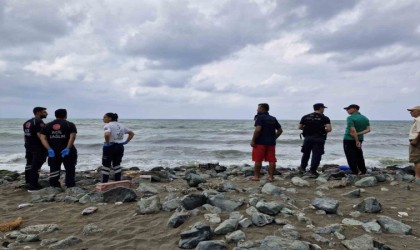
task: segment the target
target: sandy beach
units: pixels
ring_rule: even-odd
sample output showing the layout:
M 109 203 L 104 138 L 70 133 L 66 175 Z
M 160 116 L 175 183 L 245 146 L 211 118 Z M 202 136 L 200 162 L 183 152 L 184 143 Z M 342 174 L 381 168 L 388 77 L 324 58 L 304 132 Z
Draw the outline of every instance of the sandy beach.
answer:
M 222 194 L 235 200 L 243 198 L 243 204 L 236 209 L 245 218 L 250 218 L 246 211 L 250 206 L 250 200 L 256 196 L 258 200 L 275 201 L 296 212 L 295 215 L 278 214 L 272 217 L 279 219 L 264 226 L 237 227 L 246 235 L 245 241 L 253 241 L 254 249 L 258 249 L 258 242 L 268 236 L 286 237 L 282 232 L 283 224 L 275 223 L 281 220 L 288 222 L 299 235 L 298 239 L 318 246 L 322 249 L 347 249 L 342 240 L 331 234 L 319 234 L 329 242 L 319 242 L 314 236 L 314 229 L 337 223 L 343 226 L 341 233 L 347 241 L 367 233 L 388 248 L 380 249 L 418 249 L 420 232 L 420 198 L 418 194 L 420 186 L 411 182 L 410 174 L 401 170 L 387 169 L 373 171 L 372 176 L 386 176 L 385 180 L 368 187 L 356 187 L 354 183 L 345 182 L 346 177 L 333 179 L 330 174 L 337 171 L 324 171 L 328 178 L 308 179 L 302 178 L 310 186 L 299 186 L 291 182 L 293 177 L 301 178 L 295 171 L 281 170 L 282 176 L 276 176 L 275 181 L 269 184 L 282 188 L 284 193 L 294 201 L 289 203 L 280 197 L 261 192 L 261 188 L 268 184 L 264 175 L 260 182 L 249 181 L 246 171 L 229 169 L 218 175 L 212 170 L 196 170 L 197 174 L 206 177 L 206 183 L 202 183 L 197 187 L 189 187 L 186 180 L 182 179 L 186 171 L 176 171 L 176 178 L 171 181 L 164 181 L 151 183 L 139 178 L 131 171 L 132 190 L 137 193 L 137 200 L 132 202 L 117 203 L 102 203 L 58 202 L 59 198 L 69 196 L 64 192 L 55 194 L 53 202 L 37 202 L 33 200 L 34 193 L 28 193 L 25 189 L 17 187 L 22 180 L 9 181 L 3 180 L 0 189 L 0 223 L 14 220 L 18 217 L 24 218 L 20 229 L 30 226 L 44 224 L 58 224 L 58 231 L 38 233 L 40 241 L 30 242 L 18 242 L 10 237 L 10 232 L 0 233 L 4 249 L 53 249 L 49 243 L 74 235 L 82 241 L 65 249 L 180 249 L 178 246 L 181 233 L 188 230 L 197 222 L 206 222 L 213 230 L 219 225 L 210 223 L 205 219 L 204 214 L 211 213 L 201 206 L 197 208 L 198 213 L 191 216 L 178 228 L 167 227 L 168 220 L 175 212 L 162 210 L 152 214 L 137 214 L 136 203 L 146 194 L 138 189 L 139 183 L 157 189 L 161 204 L 171 198 L 177 197 L 181 199 L 187 194 L 201 194 L 209 190 L 216 190 L 227 183 L 235 187 Z M 362 226 L 343 223 L 343 219 L 352 219 L 362 222 L 376 220 L 379 216 L 388 216 L 411 227 L 411 234 L 391 233 L 381 228 L 380 232 L 367 232 Z M 327 197 L 339 201 L 337 213 L 333 214 L 320 213 L 310 204 L 315 197 Z M 361 212 L 359 216 L 349 215 L 357 210 L 353 207 L 368 197 L 375 197 L 383 207 L 379 213 L 367 213 Z M 227 243 L 224 235 L 213 235 L 210 240 L 224 240 L 228 249 L 249 249 L 239 248 L 236 242 Z M 83 232 L 83 228 L 92 222 L 100 231 L 87 234 Z M 81 181 L 76 184 L 90 193 L 95 190 L 95 184 L 86 185 Z M 84 209 L 92 206 L 97 207 L 97 211 L 88 215 L 80 214 Z M 359 188 L 361 192 L 359 197 L 350 197 L 343 195 Z M 230 217 L 230 211 L 222 211 L 219 215 L 222 222 Z M 32 205 L 18 209 L 18 205 L 29 203 Z M 86 173 L 78 173 L 82 181 Z M 305 219 L 299 218 L 298 213 L 303 214 Z M 356 180 L 362 179 L 356 176 Z

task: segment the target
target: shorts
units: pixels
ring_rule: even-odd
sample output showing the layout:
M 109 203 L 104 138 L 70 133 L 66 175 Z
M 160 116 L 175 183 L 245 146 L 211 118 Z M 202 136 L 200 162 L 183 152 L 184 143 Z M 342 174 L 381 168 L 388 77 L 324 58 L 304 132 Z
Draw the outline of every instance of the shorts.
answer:
M 415 145 L 410 144 L 409 147 L 409 162 L 412 163 L 420 163 L 420 143 L 418 143 Z
M 275 145 L 256 145 L 253 147 L 252 154 L 252 160 L 255 162 L 263 162 L 261 161 L 275 162 L 277 161 L 275 155 Z

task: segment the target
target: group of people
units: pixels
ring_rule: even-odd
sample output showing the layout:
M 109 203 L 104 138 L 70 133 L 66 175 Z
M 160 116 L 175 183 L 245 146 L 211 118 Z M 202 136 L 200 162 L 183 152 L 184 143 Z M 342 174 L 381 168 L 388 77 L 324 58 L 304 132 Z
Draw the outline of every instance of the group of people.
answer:
M 77 163 L 77 150 L 74 144 L 76 139 L 77 129 L 74 123 L 67 121 L 67 110 L 58 108 L 55 112 L 56 119 L 46 125 L 42 120 L 48 116 L 47 108 L 36 106 L 33 110 L 34 117 L 23 124 L 26 154 L 25 181 L 29 191 L 38 190 L 42 188 L 39 183 L 39 172 L 48 155 L 48 163 L 50 167 L 49 182 L 52 187 L 62 187 L 59 182 L 62 163 L 66 171 L 65 184 L 67 188 L 75 186 L 75 167 Z M 319 167 L 328 133 L 332 131 L 331 120 L 323 114 L 326 107 L 323 103 L 317 103 L 313 105 L 314 112 L 303 116 L 297 127 L 302 130 L 303 141 L 300 171 L 310 177 L 318 177 L 317 167 Z M 255 163 L 252 181 L 259 181 L 263 161 L 269 162 L 268 175 L 268 180 L 273 182 L 276 166 L 275 147 L 277 138 L 282 134 L 283 130 L 277 119 L 269 114 L 269 105 L 265 103 L 260 103 L 257 109 L 257 114 L 254 118 L 255 128 L 251 142 L 252 150 L 252 159 Z M 118 122 L 118 115 L 114 113 L 106 113 L 103 118 L 104 126 L 104 138 L 101 173 L 103 183 L 109 182 L 110 170 L 114 170 L 114 181 L 120 181 L 122 169 L 120 165 L 124 154 L 124 145 L 130 142 L 134 136 L 134 132 Z M 360 107 L 354 103 L 344 108 L 349 115 L 346 120 L 346 128 L 344 133 L 343 144 L 344 152 L 351 172 L 356 175 L 365 175 L 367 171 L 363 154 L 362 145 L 365 135 L 371 131 L 369 119 L 359 112 Z M 420 105 L 408 110 L 415 119 L 409 134 L 409 161 L 415 164 L 416 182 L 420 183 Z M 309 171 L 306 171 L 310 157 L 311 159 Z M 123 138 L 127 134 L 127 139 Z
M 323 114 L 326 107 L 323 103 L 317 103 L 313 105 L 314 112 L 303 116 L 299 122 L 298 127 L 301 131 L 304 138 L 301 152 L 303 152 L 299 169 L 301 173 L 314 178 L 319 175 L 317 171 L 324 151 L 325 142 L 327 138 L 327 134 L 332 131 L 332 127 L 330 119 Z M 255 117 L 255 128 L 251 142 L 252 152 L 252 159 L 255 163 L 254 168 L 254 176 L 249 179 L 255 181 L 260 181 L 260 172 L 263 160 L 269 162 L 268 175 L 268 181 L 273 181 L 276 166 L 275 147 L 277 138 L 281 135 L 283 131 L 280 124 L 274 116 L 269 115 L 269 105 L 265 103 L 258 104 L 257 113 Z M 362 144 L 364 140 L 364 135 L 371 131 L 369 119 L 359 112 L 360 107 L 354 103 L 344 108 L 349 115 L 346 120 L 346 127 L 343 139 L 343 147 L 349 168 L 354 175 L 366 175 L 367 171 L 363 154 Z M 413 118 L 415 118 L 410 130 L 409 137 L 409 162 L 415 164 L 416 183 L 420 183 L 420 106 L 416 106 L 408 110 Z M 309 171 L 306 171 L 310 157 L 311 161 Z
M 26 154 L 25 181 L 28 191 L 32 192 L 43 188 L 39 183 L 39 171 L 48 156 L 48 164 L 50 168 L 49 179 L 50 186 L 55 187 L 61 187 L 60 181 L 61 165 L 63 164 L 66 172 L 65 179 L 65 186 L 68 188 L 75 186 L 75 169 L 77 162 L 77 150 L 74 144 L 76 139 L 77 129 L 74 123 L 67 121 L 67 113 L 66 109 L 57 109 L 55 112 L 56 119 L 46 124 L 42 120 L 48 116 L 47 108 L 42 107 L 36 107 L 33 109 L 34 117 L 23 124 Z M 118 123 L 118 115 L 115 113 L 106 113 L 103 118 L 105 124 L 104 129 L 104 138 L 102 162 L 102 182 L 104 183 L 109 181 L 110 170 L 113 169 L 115 174 L 115 181 L 121 180 L 121 169 L 120 164 L 122 160 L 124 152 L 124 145 L 128 143 L 134 136 L 133 132 L 122 124 Z M 127 140 L 124 140 L 124 134 L 128 134 Z

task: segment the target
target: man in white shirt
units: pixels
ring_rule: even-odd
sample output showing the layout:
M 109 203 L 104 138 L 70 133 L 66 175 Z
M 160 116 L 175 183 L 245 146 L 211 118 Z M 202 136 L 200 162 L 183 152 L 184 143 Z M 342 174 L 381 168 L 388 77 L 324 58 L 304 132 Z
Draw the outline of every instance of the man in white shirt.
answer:
M 409 149 L 409 162 L 415 164 L 415 175 L 416 179 L 415 182 L 420 184 L 420 106 L 417 106 L 407 110 L 410 111 L 411 116 L 415 118 L 410 130 L 409 135 L 409 141 L 410 142 Z

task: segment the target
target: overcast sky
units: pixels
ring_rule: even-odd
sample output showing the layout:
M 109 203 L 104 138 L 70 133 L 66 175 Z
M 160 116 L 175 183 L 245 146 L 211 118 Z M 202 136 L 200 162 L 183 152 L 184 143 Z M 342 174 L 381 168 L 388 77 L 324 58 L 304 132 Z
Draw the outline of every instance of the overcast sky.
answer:
M 361 112 L 373 120 L 404 120 L 411 119 L 406 109 L 420 104 L 420 0 L 374 0 L 368 1 L 304 0 L 214 0 L 210 1 L 186 0 L 144 0 L 140 1 L 124 0 L 75 0 L 71 1 L 57 0 L 0 0 L 0 118 L 30 118 L 33 106 L 46 106 L 52 119 L 55 108 L 67 108 L 70 118 L 101 118 L 105 112 L 117 112 L 121 118 L 240 119 L 253 119 L 258 103 L 270 103 L 270 113 L 280 120 L 297 119 L 312 111 L 313 103 L 322 102 L 328 107 L 325 114 L 334 120 L 346 119 L 347 114 L 342 108 L 355 102 L 361 106 Z

